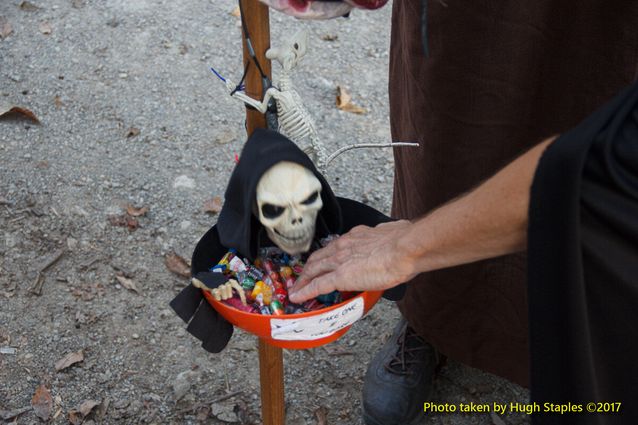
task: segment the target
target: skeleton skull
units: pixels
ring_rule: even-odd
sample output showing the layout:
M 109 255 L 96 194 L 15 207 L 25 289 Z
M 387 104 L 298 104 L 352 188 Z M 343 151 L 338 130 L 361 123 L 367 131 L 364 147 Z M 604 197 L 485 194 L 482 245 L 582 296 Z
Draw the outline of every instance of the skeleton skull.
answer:
M 282 161 L 269 168 L 261 178 L 256 189 L 256 197 L 259 220 L 265 228 L 270 239 L 282 250 L 292 255 L 308 251 L 314 236 L 317 215 L 323 204 L 321 198 L 321 183 L 311 171 L 298 164 L 292 162 Z
M 266 58 L 278 61 L 285 71 L 290 71 L 297 65 L 306 54 L 309 36 L 307 30 L 301 30 L 296 33 L 281 46 L 268 49 L 266 52 Z

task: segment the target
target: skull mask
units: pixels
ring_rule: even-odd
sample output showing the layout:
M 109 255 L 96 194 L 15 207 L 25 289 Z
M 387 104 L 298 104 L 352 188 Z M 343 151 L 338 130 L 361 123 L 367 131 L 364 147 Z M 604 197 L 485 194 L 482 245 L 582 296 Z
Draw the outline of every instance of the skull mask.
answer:
M 256 188 L 256 197 L 259 221 L 265 228 L 270 239 L 282 250 L 292 255 L 308 251 L 314 236 L 317 216 L 323 205 L 321 197 L 321 183 L 310 170 L 298 164 L 291 162 L 283 161 L 274 165 L 263 174 Z

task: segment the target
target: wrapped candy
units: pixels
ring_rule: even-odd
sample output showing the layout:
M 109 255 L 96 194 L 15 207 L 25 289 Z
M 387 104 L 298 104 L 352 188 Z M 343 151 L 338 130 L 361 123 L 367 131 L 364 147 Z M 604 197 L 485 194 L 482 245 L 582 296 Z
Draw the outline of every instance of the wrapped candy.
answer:
M 233 249 L 227 252 L 217 264 L 211 268 L 212 271 L 224 273 L 233 283 L 232 287 L 219 289 L 219 298 L 222 302 L 246 312 L 271 315 L 294 314 L 317 310 L 341 302 L 341 295 L 338 291 L 320 296 L 301 305 L 289 303 L 288 290 L 294 285 L 296 280 L 303 270 L 304 260 L 308 257 L 297 255 L 292 256 L 275 247 L 267 247 L 259 250 L 259 255 L 252 264 L 248 259 L 241 260 Z M 337 237 L 329 236 L 315 244 L 317 248 L 325 245 Z M 221 293 L 222 289 L 226 292 Z

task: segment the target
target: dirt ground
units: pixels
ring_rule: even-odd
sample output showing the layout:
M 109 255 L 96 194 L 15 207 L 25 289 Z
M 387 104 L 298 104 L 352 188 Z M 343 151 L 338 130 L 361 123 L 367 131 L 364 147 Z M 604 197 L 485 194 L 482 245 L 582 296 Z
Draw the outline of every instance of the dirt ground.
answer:
M 40 423 L 39 415 L 51 423 L 160 424 L 260 424 L 259 371 L 255 337 L 238 330 L 225 351 L 215 356 L 202 350 L 167 304 L 188 281 L 166 269 L 165 256 L 173 252 L 188 259 L 197 241 L 217 218 L 203 209 L 206 201 L 221 195 L 245 138 L 243 107 L 226 95 L 224 85 L 208 70 L 211 66 L 237 81 L 242 74 L 239 20 L 231 14 L 237 3 L 229 0 L 170 1 L 166 0 L 2 0 L 0 6 L 0 105 L 28 108 L 39 118 L 40 125 L 16 113 L 0 119 L 0 419 L 19 424 Z M 302 26 L 310 30 L 310 50 L 293 79 L 315 120 L 329 151 L 355 141 L 389 141 L 387 77 L 390 8 L 370 13 L 354 12 L 349 19 L 306 23 L 272 12 L 272 43 Z M 392 304 L 383 300 L 339 341 L 319 349 L 284 352 L 287 424 L 361 424 L 361 382 L 369 360 L 389 335 L 399 315 Z M 392 157 L 388 150 L 347 152 L 327 172 L 334 191 L 389 213 L 392 185 Z M 528 391 L 506 381 L 451 361 L 442 371 L 433 401 L 444 403 L 527 402 Z M 526 415 L 438 414 L 423 416 L 422 424 L 527 424 Z M 359 116 L 335 108 L 336 86 L 344 86 L 367 112 Z

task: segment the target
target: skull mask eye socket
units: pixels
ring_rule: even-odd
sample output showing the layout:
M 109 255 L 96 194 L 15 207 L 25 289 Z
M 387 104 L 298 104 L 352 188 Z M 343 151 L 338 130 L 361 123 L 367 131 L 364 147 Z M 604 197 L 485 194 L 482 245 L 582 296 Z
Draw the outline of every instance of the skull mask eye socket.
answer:
M 309 205 L 315 202 L 317 199 L 319 195 L 319 191 L 316 191 L 303 201 L 301 203 L 305 205 Z
M 285 208 L 283 207 L 267 203 L 266 203 L 261 206 L 261 211 L 263 216 L 269 219 L 273 219 L 278 217 L 279 216 L 284 213 Z

